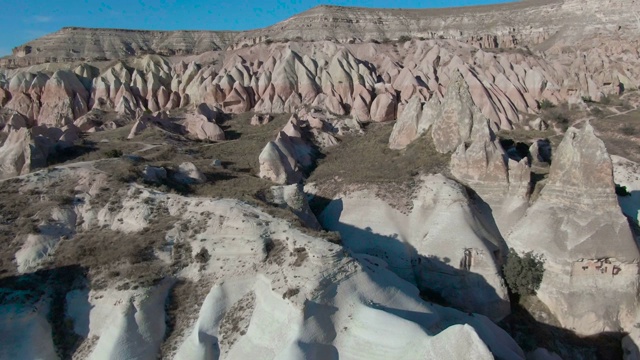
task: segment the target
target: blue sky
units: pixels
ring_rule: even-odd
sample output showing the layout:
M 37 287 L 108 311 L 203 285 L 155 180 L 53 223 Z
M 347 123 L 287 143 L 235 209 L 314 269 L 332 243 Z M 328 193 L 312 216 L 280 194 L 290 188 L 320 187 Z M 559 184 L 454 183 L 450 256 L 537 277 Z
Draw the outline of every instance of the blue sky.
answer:
M 15 1 L 2 0 L 0 16 L 0 56 L 10 54 L 12 48 L 66 26 L 139 29 L 160 30 L 243 30 L 264 27 L 285 19 L 295 14 L 321 4 L 346 5 L 375 7 L 416 8 L 462 6 L 505 2 L 509 0 L 433 0 L 429 1 L 409 0 L 405 1 L 375 0 L 365 2 L 350 0 L 224 0 L 220 1 L 174 0 L 29 0 Z

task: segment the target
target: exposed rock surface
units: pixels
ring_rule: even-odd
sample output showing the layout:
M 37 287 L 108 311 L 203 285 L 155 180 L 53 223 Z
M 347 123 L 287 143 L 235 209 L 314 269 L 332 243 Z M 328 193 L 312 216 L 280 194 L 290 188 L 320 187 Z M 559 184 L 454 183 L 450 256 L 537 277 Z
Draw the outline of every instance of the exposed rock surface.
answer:
M 624 55 L 637 47 L 627 32 L 614 31 L 606 27 L 596 27 L 590 37 L 575 40 L 575 51 L 584 55 L 577 58 L 562 50 L 566 45 L 550 46 L 544 53 L 488 52 L 469 44 L 452 40 L 413 40 L 397 46 L 370 43 L 338 44 L 326 41 L 308 43 L 259 45 L 192 57 L 165 57 L 153 55 L 103 64 L 98 68 L 84 63 L 76 72 L 62 70 L 52 73 L 44 68 L 25 68 L 9 72 L 3 88 L 5 107 L 14 110 L 37 124 L 68 124 L 92 109 L 115 110 L 121 114 L 132 116 L 139 110 L 154 112 L 205 103 L 231 113 L 240 113 L 251 109 L 264 113 L 294 113 L 309 105 L 321 107 L 335 115 L 352 115 L 363 121 L 394 121 L 412 96 L 428 101 L 435 112 L 446 111 L 432 120 L 460 115 L 464 108 L 439 109 L 437 105 L 446 93 L 450 83 L 458 88 L 469 88 L 457 97 L 466 104 L 474 103 L 491 123 L 492 129 L 510 129 L 524 120 L 523 114 L 536 113 L 542 100 L 553 102 L 578 101 L 583 97 L 598 99 L 605 94 L 617 94 L 623 89 L 637 88 L 640 83 L 640 67 L 637 60 Z M 593 38 L 605 39 L 613 45 L 604 52 L 591 43 Z M 545 127 L 541 122 L 530 125 L 540 129 Z M 442 126 L 433 128 L 441 138 Z
M 154 221 L 152 214 L 166 214 L 176 220 L 161 233 L 171 242 L 158 248 L 152 260 L 144 260 L 157 271 L 173 268 L 175 274 L 157 282 L 131 287 L 117 275 L 92 269 L 93 281 L 103 281 L 101 287 L 83 287 L 83 273 L 67 269 L 68 288 L 58 287 L 46 293 L 46 286 L 25 275 L 22 281 L 31 284 L 29 297 L 3 298 L 0 331 L 4 339 L 15 339 L 0 349 L 2 357 L 29 354 L 43 358 L 56 358 L 53 340 L 60 328 L 45 315 L 48 306 L 67 310 L 55 319 L 67 319 L 67 335 L 76 336 L 79 346 L 68 354 L 83 358 L 177 358 L 206 359 L 211 353 L 222 359 L 254 357 L 281 358 L 307 358 L 311 357 L 355 359 L 359 358 L 386 359 L 390 356 L 411 359 L 431 358 L 524 359 L 524 353 L 506 333 L 482 315 L 472 315 L 423 301 L 414 286 L 393 274 L 380 259 L 368 256 L 350 256 L 337 245 L 303 233 L 285 222 L 237 200 L 217 200 L 169 195 L 131 185 L 120 190 L 114 201 L 122 206 L 101 208 L 96 192 L 104 183 L 105 174 L 86 167 L 64 168 L 44 176 L 26 176 L 22 191 L 70 177 L 77 179 L 76 196 L 84 200 L 66 209 L 85 221 L 68 223 L 88 231 L 100 227 L 118 228 L 113 247 L 124 246 L 128 235 L 143 236 L 144 225 Z M 172 303 L 170 295 L 186 295 L 189 302 Z M 13 282 L 3 281 L 3 291 L 15 291 Z M 136 222 L 118 223 L 125 214 L 136 218 Z M 53 260 L 63 248 L 58 246 L 47 253 Z M 57 279 L 45 271 L 41 275 L 45 283 Z M 154 270 L 140 267 L 137 276 Z M 13 337 L 12 332 L 21 331 L 22 337 Z M 360 349 L 354 353 L 354 344 Z
M 411 211 L 401 212 L 376 194 L 375 188 L 358 190 L 335 197 L 322 213 L 319 219 L 325 228 L 340 232 L 345 246 L 354 252 L 376 256 L 388 264 L 389 268 L 408 281 L 417 284 L 420 289 L 432 291 L 451 303 L 465 310 L 482 313 L 498 321 L 509 313 L 509 303 L 505 287 L 499 274 L 504 246 L 487 228 L 473 208 L 462 187 L 440 175 L 421 178 L 412 197 Z M 397 202 L 408 201 L 409 194 L 404 197 L 391 194 Z
M 478 107 L 474 105 L 471 93 L 461 73 L 455 72 L 442 102 L 435 110 L 432 128 L 432 138 L 437 151 L 444 153 L 451 152 L 470 139 L 476 139 L 478 132 L 485 132 L 488 125 L 487 120 L 481 112 Z
M 206 177 L 193 163 L 185 162 L 180 164 L 174 176 L 175 180 L 187 184 L 199 183 L 203 183 L 206 181 Z
M 392 149 L 402 149 L 418 138 L 424 132 L 429 128 L 429 124 L 423 124 L 429 120 L 423 118 L 422 113 L 423 113 L 421 101 L 419 97 L 413 96 L 404 108 L 395 125 L 389 140 L 389 147 Z
M 36 169 L 47 165 L 47 159 L 52 143 L 45 138 L 40 136 L 34 136 L 31 130 L 24 128 L 11 131 L 0 149 L 0 178 L 4 178 L 26 174 Z
M 292 184 L 293 185 L 279 186 L 275 186 L 271 187 L 271 201 L 279 206 L 289 208 L 302 222 L 305 226 L 319 231 L 321 228 L 320 224 L 311 210 L 305 195 L 300 185 Z
M 617 21 L 622 24 L 630 23 L 634 19 L 627 9 L 638 5 L 631 0 L 618 0 L 605 4 L 598 1 L 556 0 L 528 1 L 487 6 L 446 9 L 386 9 L 319 6 L 267 28 L 241 32 L 219 31 L 137 31 L 116 29 L 63 28 L 59 31 L 15 48 L 12 56 L 2 59 L 1 66 L 24 66 L 53 61 L 61 62 L 82 59 L 116 59 L 124 57 L 154 53 L 166 55 L 181 54 L 198 54 L 208 51 L 252 45 L 268 40 L 297 39 L 309 41 L 331 38 L 341 42 L 388 38 L 397 39 L 403 36 L 456 39 L 483 48 L 510 48 L 522 45 L 534 46 L 552 38 L 553 34 L 563 30 L 562 26 L 580 28 L 595 24 Z
M 188 135 L 198 140 L 217 141 L 225 140 L 225 135 L 223 130 L 215 123 L 208 120 L 205 115 L 191 114 L 181 121 Z
M 538 199 L 513 229 L 507 238 L 508 245 L 522 251 L 533 251 L 544 255 L 546 260 L 544 277 L 538 295 L 565 327 L 588 334 L 630 326 L 637 310 L 638 250 L 627 221 L 620 211 L 614 189 L 612 162 L 603 143 L 594 133 L 592 126 L 587 123 L 583 129 L 570 128 L 554 154 L 548 180 Z
M 627 193 L 618 197 L 618 201 L 622 210 L 625 215 L 634 220 L 636 224 L 640 224 L 640 165 L 627 159 L 617 156 L 611 156 L 613 165 L 613 171 L 615 184 L 624 187 Z

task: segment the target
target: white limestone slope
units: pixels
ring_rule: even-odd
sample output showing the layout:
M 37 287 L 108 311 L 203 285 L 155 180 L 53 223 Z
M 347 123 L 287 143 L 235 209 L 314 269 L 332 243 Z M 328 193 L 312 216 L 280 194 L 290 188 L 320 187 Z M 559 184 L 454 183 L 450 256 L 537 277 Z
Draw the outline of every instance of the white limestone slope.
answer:
M 53 342 L 51 326 L 47 318 L 47 313 L 49 309 L 47 302 L 36 304 L 15 303 L 11 304 L 0 305 L 0 337 L 2 346 L 0 346 L 0 359 L 34 359 L 49 360 L 58 359 Z M 17 293 L 13 296 L 20 297 Z
M 415 284 L 420 288 L 434 291 L 455 306 L 470 311 L 482 313 L 494 319 L 500 319 L 510 312 L 506 289 L 499 274 L 502 244 L 486 227 L 472 208 L 463 188 L 459 184 L 440 175 L 421 177 L 413 194 L 411 209 L 404 212 L 395 208 L 386 200 L 378 196 L 375 188 L 365 189 L 338 196 L 326 207 L 319 219 L 325 228 L 340 232 L 345 246 L 354 252 L 376 256 L 389 264 L 389 268 L 403 278 Z M 399 198 L 409 201 L 404 194 Z
M 417 289 L 385 269 L 383 263 L 364 257 L 360 263 L 350 261 L 334 270 L 325 272 L 318 283 L 301 290 L 307 296 L 284 298 L 270 288 L 274 284 L 260 274 L 253 280 L 228 281 L 212 289 L 202 306 L 198 320 L 176 355 L 175 359 L 243 359 L 253 358 L 300 359 L 491 359 L 495 356 L 506 359 L 521 359 L 523 354 L 506 334 L 483 316 L 465 314 L 458 311 L 426 303 L 419 298 Z M 239 311 L 234 305 L 246 297 L 251 292 L 255 298 L 249 312 L 250 320 L 244 334 L 230 347 L 223 345 L 226 335 L 221 328 L 221 324 L 232 309 Z
M 99 340 L 89 358 L 93 360 L 124 359 L 150 360 L 156 359 L 160 346 L 164 339 L 166 327 L 164 312 L 165 301 L 173 281 L 166 279 L 163 283 L 151 289 L 140 291 L 106 291 L 100 296 L 93 296 L 93 302 L 89 320 L 90 330 L 88 336 L 98 336 Z
M 79 180 L 76 196 L 84 199 L 81 205 L 70 207 L 83 222 L 83 232 L 102 227 L 123 233 L 142 234 L 142 224 L 152 224 L 153 214 L 169 214 L 171 222 L 161 247 L 155 249 L 155 265 L 173 266 L 179 249 L 189 249 L 184 265 L 158 283 L 125 289 L 121 281 L 112 279 L 93 289 L 75 288 L 64 296 L 65 320 L 82 340 L 73 357 L 92 359 L 154 359 L 159 357 L 181 359 L 242 359 L 249 358 L 282 359 L 458 359 L 462 357 L 478 359 L 524 359 L 524 353 L 506 333 L 486 317 L 436 305 L 421 299 L 417 287 L 394 274 L 380 258 L 352 253 L 342 247 L 294 228 L 286 221 L 269 215 L 257 208 L 237 200 L 188 197 L 163 193 L 134 185 L 126 185 L 111 198 L 120 203 L 112 213 L 108 206 L 95 203 L 91 195 L 93 185 L 101 183 L 99 172 L 88 167 L 69 167 L 48 173 L 44 172 L 23 177 L 23 186 L 41 186 L 64 175 Z M 24 325 L 16 327 L 16 311 L 10 310 L 0 317 L 0 327 L 5 333 L 17 327 L 16 341 L 0 350 L 14 358 L 56 358 L 45 310 L 20 320 Z M 192 306 L 178 307 L 173 316 L 194 321 L 179 322 L 167 333 L 165 310 L 175 278 L 212 288 L 205 300 L 194 305 L 201 309 L 196 317 Z M 124 212 L 135 215 L 139 224 L 113 226 Z M 25 306 L 18 297 L 3 298 L 2 306 Z M 93 277 L 100 277 L 101 269 L 93 269 Z M 46 304 L 50 295 L 44 293 L 41 300 Z M 55 247 L 47 256 L 56 257 Z M 197 258 L 204 251 L 211 256 Z

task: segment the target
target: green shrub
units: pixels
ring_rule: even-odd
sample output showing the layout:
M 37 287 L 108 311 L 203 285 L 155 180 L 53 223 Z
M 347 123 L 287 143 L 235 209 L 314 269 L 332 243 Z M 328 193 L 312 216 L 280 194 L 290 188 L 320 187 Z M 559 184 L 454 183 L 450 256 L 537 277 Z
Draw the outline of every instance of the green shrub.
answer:
M 124 153 L 120 150 L 116 149 L 112 149 L 107 151 L 106 151 L 103 153 L 105 157 L 110 158 L 118 158 L 122 156 L 123 154 Z
M 398 42 L 403 43 L 407 42 L 411 40 L 411 37 L 406 35 L 403 35 L 398 38 Z
M 544 258 L 539 254 L 535 254 L 531 251 L 526 253 L 521 256 L 514 250 L 510 248 L 506 263 L 503 267 L 503 273 L 508 286 L 512 293 L 522 296 L 527 295 L 535 295 L 540 286 L 544 272 Z
M 636 135 L 637 131 L 635 127 L 634 126 L 626 125 L 621 128 L 620 129 L 620 130 L 623 134 L 628 136 L 632 136 Z
M 203 247 L 195 256 L 195 260 L 199 263 L 205 263 L 209 261 L 211 257 L 207 249 Z
M 610 95 L 606 95 L 601 97 L 600 102 L 601 104 L 608 105 L 612 104 L 614 102 L 612 97 Z
M 555 105 L 550 101 L 546 99 L 545 99 L 541 101 L 540 100 L 539 105 L 540 109 L 549 109 L 555 107 Z
M 632 194 L 627 190 L 626 186 L 618 185 L 620 184 L 615 184 L 615 189 L 616 195 L 621 196 L 629 196 Z

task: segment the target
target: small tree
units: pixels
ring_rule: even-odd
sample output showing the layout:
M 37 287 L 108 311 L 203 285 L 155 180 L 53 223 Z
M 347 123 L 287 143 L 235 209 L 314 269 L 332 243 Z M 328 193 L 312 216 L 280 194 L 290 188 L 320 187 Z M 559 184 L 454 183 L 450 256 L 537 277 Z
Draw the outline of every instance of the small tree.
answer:
M 539 254 L 535 254 L 531 251 L 526 253 L 521 256 L 514 250 L 510 249 L 508 254 L 506 263 L 503 267 L 503 273 L 508 286 L 512 293 L 517 294 L 521 296 L 526 295 L 535 295 L 540 286 L 543 277 L 544 269 L 544 260 L 543 256 Z
M 621 196 L 631 196 L 631 194 L 628 190 L 626 186 L 615 184 L 615 189 L 616 195 Z
M 545 109 L 549 109 L 555 107 L 555 105 L 550 101 L 546 99 L 543 99 L 543 100 L 539 102 L 539 108 L 543 110 Z

